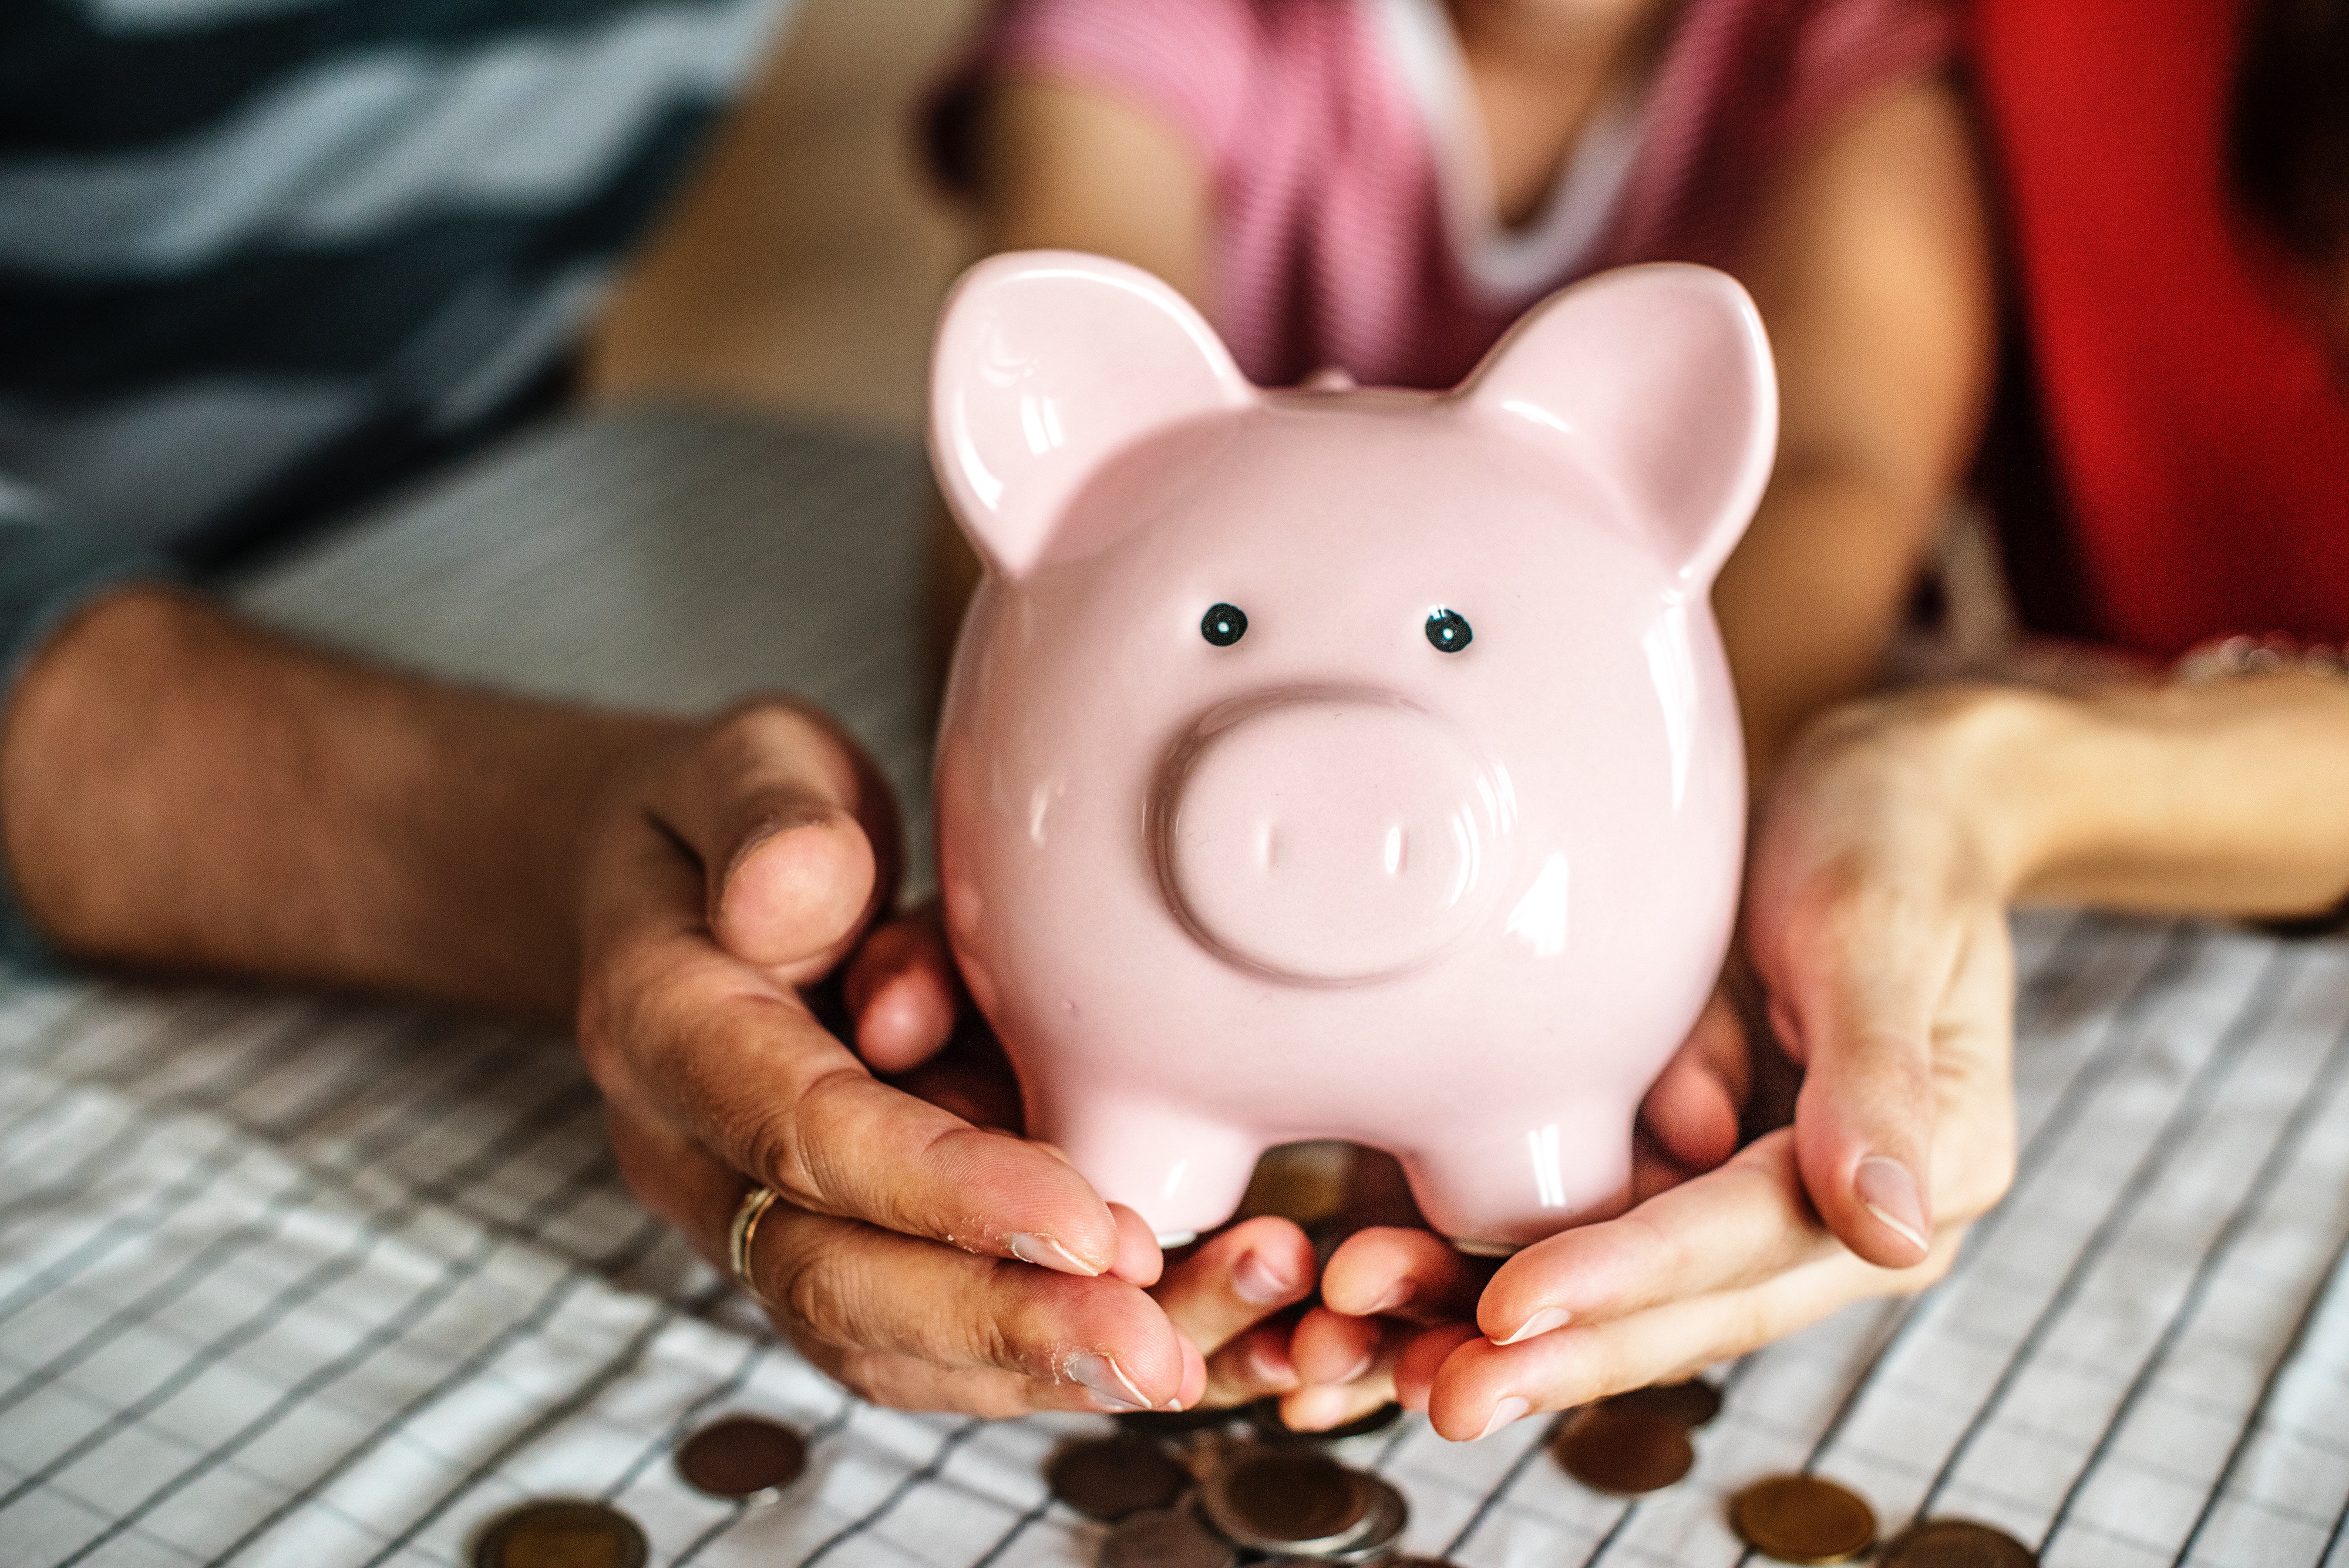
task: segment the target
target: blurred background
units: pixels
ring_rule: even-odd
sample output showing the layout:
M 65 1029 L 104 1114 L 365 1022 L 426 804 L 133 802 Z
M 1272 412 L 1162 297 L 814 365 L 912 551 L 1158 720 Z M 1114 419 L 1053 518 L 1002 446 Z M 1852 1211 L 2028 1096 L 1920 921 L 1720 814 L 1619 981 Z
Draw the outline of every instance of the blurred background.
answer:
M 596 398 L 683 397 L 804 415 L 873 431 L 918 436 L 931 324 L 944 290 L 976 251 L 961 216 L 929 183 L 917 162 L 912 112 L 967 28 L 975 0 L 806 0 L 753 91 L 626 279 L 587 357 L 587 385 Z

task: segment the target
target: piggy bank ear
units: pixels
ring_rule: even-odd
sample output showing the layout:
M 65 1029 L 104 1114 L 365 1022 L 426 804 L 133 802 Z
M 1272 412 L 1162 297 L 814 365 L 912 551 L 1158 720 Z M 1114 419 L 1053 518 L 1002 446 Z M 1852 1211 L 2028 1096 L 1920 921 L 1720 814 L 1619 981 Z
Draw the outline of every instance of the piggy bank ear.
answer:
M 980 552 L 1001 572 L 1019 577 L 1040 559 L 1068 503 L 1102 463 L 1142 437 L 1195 415 L 1246 405 L 1256 394 L 1211 328 L 1178 294 L 1145 271 L 1103 258 L 1064 251 L 999 254 L 972 268 L 957 285 L 944 311 L 933 357 L 930 436 L 933 463 L 947 499 Z
M 1494 350 L 1456 396 L 1528 421 L 1574 442 L 1585 460 L 1621 486 L 1682 578 L 1695 587 L 1708 586 L 1751 519 L 1771 472 L 1776 445 L 1777 389 L 1763 325 L 1750 299 L 1735 280 L 1710 268 L 1669 263 L 1615 270 L 1567 289 L 1529 313 Z

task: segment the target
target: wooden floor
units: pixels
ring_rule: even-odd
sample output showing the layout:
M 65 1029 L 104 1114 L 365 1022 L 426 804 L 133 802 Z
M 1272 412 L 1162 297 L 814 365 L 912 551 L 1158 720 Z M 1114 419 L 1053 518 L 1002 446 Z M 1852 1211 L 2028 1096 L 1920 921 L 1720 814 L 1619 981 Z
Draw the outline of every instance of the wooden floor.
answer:
M 777 56 L 622 287 L 590 357 L 589 384 L 598 398 L 682 397 L 792 412 L 907 433 L 919 429 L 931 324 L 945 288 L 974 252 L 962 223 L 929 189 L 916 159 L 913 123 L 918 102 L 967 28 L 973 0 L 804 0 Z

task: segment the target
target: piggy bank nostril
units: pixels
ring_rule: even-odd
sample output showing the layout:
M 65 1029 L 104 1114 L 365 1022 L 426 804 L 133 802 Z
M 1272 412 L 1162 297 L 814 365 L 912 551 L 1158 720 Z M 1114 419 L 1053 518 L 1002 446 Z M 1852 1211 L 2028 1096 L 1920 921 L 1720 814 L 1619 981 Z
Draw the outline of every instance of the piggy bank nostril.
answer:
M 1508 824 L 1484 805 L 1491 782 L 1476 751 L 1429 715 L 1387 698 L 1317 695 L 1273 698 L 1198 732 L 1173 751 L 1153 794 L 1151 847 L 1172 911 L 1203 945 L 1254 971 L 1298 980 L 1340 982 L 1398 973 L 1442 950 L 1476 922 L 1498 866 Z

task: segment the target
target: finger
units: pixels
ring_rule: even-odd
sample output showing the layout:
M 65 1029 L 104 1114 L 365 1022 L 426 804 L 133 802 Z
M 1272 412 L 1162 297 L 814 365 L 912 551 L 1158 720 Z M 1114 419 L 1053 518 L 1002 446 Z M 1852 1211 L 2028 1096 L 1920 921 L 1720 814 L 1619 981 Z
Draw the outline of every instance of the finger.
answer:
M 726 1234 L 743 1190 L 743 1177 L 655 1116 L 647 1116 L 616 1099 L 607 1098 L 605 1106 L 607 1134 L 617 1166 L 632 1192 L 648 1210 L 680 1231 L 705 1260 L 723 1269 L 727 1263 Z
M 1677 1165 L 1693 1170 L 1710 1169 L 1724 1162 L 1735 1151 L 1744 1093 L 1744 1032 L 1733 1003 L 1720 990 L 1714 991 L 1690 1033 L 1645 1097 L 1641 1115 L 1646 1127 Z
M 886 789 L 853 743 L 827 721 L 805 710 L 762 702 L 724 718 L 688 762 L 657 783 L 650 796 L 655 817 L 697 856 L 704 873 L 707 919 L 719 942 L 738 959 L 771 969 L 824 968 L 836 960 L 881 898 L 882 858 L 874 833 L 890 834 Z
M 1216 1407 L 1235 1406 L 1289 1392 L 1300 1385 L 1289 1350 L 1291 1326 L 1284 1317 L 1261 1324 L 1237 1336 L 1206 1359 L 1208 1379 L 1204 1401 Z
M 1857 1299 L 1920 1289 L 1945 1271 L 1960 1240 L 1954 1231 L 1940 1238 L 1924 1263 L 1907 1271 L 1883 1271 L 1842 1251 L 1746 1290 L 1675 1302 L 1614 1321 L 1568 1327 L 1504 1347 L 1481 1337 L 1461 1341 L 1444 1357 L 1429 1387 L 1427 1411 L 1437 1433 L 1456 1442 L 1484 1437 L 1531 1413 L 1564 1409 L 1654 1383 L 1682 1380 L 1705 1367 L 1784 1336 Z
M 1331 1256 L 1322 1273 L 1323 1302 L 1334 1312 L 1355 1317 L 1390 1315 L 1422 1324 L 1472 1317 L 1476 1297 L 1491 1270 L 1491 1264 L 1466 1258 L 1442 1239 L 1426 1231 L 1378 1226 L 1350 1236 Z
M 1933 1228 L 1927 1180 L 1934 1117 L 1933 1007 L 1951 981 L 1957 934 L 1939 909 L 1896 898 L 1846 894 L 1755 946 L 1787 1050 L 1806 1067 L 1796 1106 L 1797 1148 L 1808 1193 L 1828 1226 L 1856 1254 L 1884 1267 L 1913 1266 L 1929 1251 Z
M 1306 1297 L 1312 1288 L 1315 1261 L 1310 1241 L 1294 1222 L 1268 1216 L 1247 1220 L 1208 1240 L 1172 1267 L 1154 1293 L 1164 1311 L 1210 1360 L 1241 1334 Z
M 1723 1168 L 1666 1190 L 1616 1219 L 1561 1231 L 1521 1251 L 1502 1264 L 1475 1305 L 1477 1325 L 1497 1344 L 1511 1345 L 1576 1324 L 1618 1319 L 1667 1303 L 1756 1284 L 1843 1250 L 1812 1210 L 1795 1159 L 1792 1130 L 1782 1129 L 1757 1141 Z
M 852 1221 L 779 1209 L 771 1210 L 753 1238 L 750 1268 L 761 1299 L 794 1333 L 860 1351 L 907 1356 L 949 1369 L 991 1367 L 1046 1383 L 1074 1385 L 1092 1407 L 1115 1412 L 1164 1407 L 1181 1398 L 1187 1381 L 1204 1386 L 1204 1372 L 1164 1313 L 1142 1290 L 1120 1280 L 1079 1278 L 982 1258 Z
M 1133 1210 L 1121 1203 L 1109 1206 L 1117 1228 L 1116 1258 L 1109 1272 L 1145 1290 L 1158 1284 L 1164 1269 L 1164 1257 L 1149 1225 Z
M 1391 1320 L 1374 1316 L 1349 1316 L 1321 1306 L 1308 1311 L 1299 1320 L 1291 1339 L 1290 1353 L 1301 1383 L 1309 1386 L 1341 1386 L 1370 1376 L 1386 1345 Z
M 985 1131 L 875 1079 L 815 1022 L 790 990 L 767 985 L 688 931 L 674 929 L 623 946 L 607 964 L 603 1003 L 582 1034 L 614 1042 L 589 1051 L 603 1083 L 625 1075 L 676 1130 L 800 1208 L 1083 1275 L 1103 1273 L 1118 1264 L 1119 1231 L 1106 1205 L 1068 1163 L 1020 1140 Z
M 880 1073 L 901 1073 L 942 1052 L 953 1036 L 960 1004 L 956 968 L 934 905 L 882 926 L 860 947 L 846 972 L 846 997 L 860 1054 Z
M 1444 1363 L 1462 1345 L 1484 1340 L 1473 1324 L 1454 1323 L 1435 1325 L 1420 1331 L 1406 1344 L 1397 1357 L 1393 1374 L 1396 1400 L 1407 1408 L 1424 1412 L 1428 1407 L 1433 1386 Z
M 1322 1432 L 1363 1417 L 1392 1401 L 1392 1382 L 1384 1366 L 1362 1379 L 1341 1386 L 1307 1386 L 1282 1397 L 1279 1406 L 1282 1423 L 1296 1432 Z

